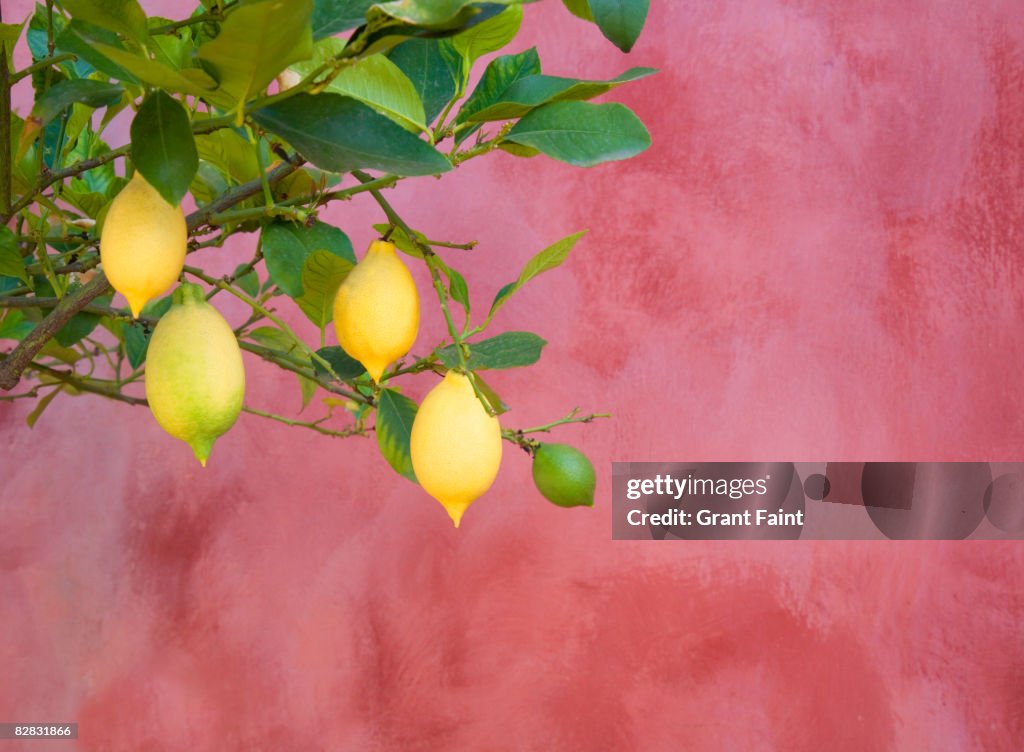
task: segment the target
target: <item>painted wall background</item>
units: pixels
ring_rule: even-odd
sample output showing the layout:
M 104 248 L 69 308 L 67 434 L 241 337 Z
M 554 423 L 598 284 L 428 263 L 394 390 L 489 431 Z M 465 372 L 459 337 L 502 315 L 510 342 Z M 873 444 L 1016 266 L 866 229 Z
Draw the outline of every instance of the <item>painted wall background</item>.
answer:
M 640 159 L 587 171 L 502 155 L 469 163 L 441 181 L 413 180 L 390 195 L 414 225 L 434 236 L 482 242 L 473 254 L 454 253 L 481 309 L 531 254 L 574 229 L 592 229 L 565 268 L 536 280 L 503 309 L 499 328 L 534 330 L 551 341 L 539 367 L 493 377 L 519 427 L 558 417 L 574 406 L 614 411 L 616 420 L 557 434 L 587 450 L 600 471 L 596 509 L 559 511 L 532 489 L 527 456 L 508 449 L 499 482 L 454 531 L 440 506 L 388 469 L 371 441 L 334 441 L 246 416 L 217 446 L 205 471 L 142 410 L 86 398 L 57 400 L 31 432 L 23 425 L 28 406 L 0 404 L 0 667 L 0 718 L 81 723 L 80 749 L 741 750 L 1017 749 L 1024 734 L 1024 548 L 1014 543 L 843 543 L 625 544 L 610 538 L 610 460 L 1020 459 L 1024 442 L 1024 266 L 1024 5 L 1012 0 L 876 3 L 747 0 L 740 3 L 654 2 L 645 36 L 628 58 L 550 0 L 528 9 L 518 49 L 537 44 L 547 73 L 604 77 L 634 65 L 656 65 L 662 73 L 616 93 L 649 123 L 655 146 Z M 299 408 L 298 387 L 288 375 L 249 360 L 250 404 L 289 413 Z M 378 213 L 362 199 L 326 212 L 363 249 Z M 250 248 L 248 239 L 203 260 L 227 272 Z M 143 2 L 147 9 L 180 18 L 179 2 Z M 440 337 L 440 316 L 430 311 L 421 342 Z M 30 3 L 4 1 L 4 20 L 22 17 Z

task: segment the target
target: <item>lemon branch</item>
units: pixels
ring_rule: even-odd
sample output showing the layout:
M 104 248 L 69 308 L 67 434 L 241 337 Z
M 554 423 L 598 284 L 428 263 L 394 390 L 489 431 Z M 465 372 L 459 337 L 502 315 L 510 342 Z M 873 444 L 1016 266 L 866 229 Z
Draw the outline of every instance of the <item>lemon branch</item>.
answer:
M 146 400 L 126 394 L 121 391 L 117 382 L 95 379 L 77 374 L 73 372 L 58 370 L 39 363 L 30 364 L 31 369 L 45 374 L 64 384 L 71 386 L 80 391 L 95 394 L 135 406 L 148 404 Z
M 342 386 L 340 382 L 326 380 L 310 368 L 308 364 L 293 358 L 284 353 L 243 340 L 239 340 L 240 348 L 252 353 L 265 360 L 283 369 L 304 377 L 314 382 L 319 386 L 329 392 L 363 404 L 372 406 L 374 403 L 372 399 Z
M 60 384 L 69 386 L 79 391 L 94 394 L 134 406 L 146 406 L 149 402 L 144 398 L 131 396 L 120 391 L 118 382 L 87 377 L 72 372 L 55 369 L 39 363 L 32 363 L 31 368 L 50 377 Z M 286 424 L 290 426 L 306 428 L 331 437 L 342 438 L 365 434 L 374 429 L 371 427 L 358 426 L 342 431 L 337 431 L 326 428 L 321 425 L 327 418 L 310 422 L 293 420 L 271 413 L 246 406 L 241 409 L 247 413 Z M 27 393 L 0 398 L 0 401 L 11 401 L 22 398 L 37 396 L 40 389 L 53 385 L 39 384 Z

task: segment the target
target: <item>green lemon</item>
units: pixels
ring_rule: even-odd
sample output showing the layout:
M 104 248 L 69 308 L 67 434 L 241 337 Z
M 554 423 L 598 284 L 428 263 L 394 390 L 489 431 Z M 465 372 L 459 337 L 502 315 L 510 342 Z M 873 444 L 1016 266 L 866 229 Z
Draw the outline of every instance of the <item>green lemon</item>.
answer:
M 543 496 L 554 504 L 562 507 L 593 506 L 596 480 L 593 465 L 583 453 L 571 446 L 564 444 L 541 444 L 535 453 L 532 469 L 533 478 L 536 486 Z

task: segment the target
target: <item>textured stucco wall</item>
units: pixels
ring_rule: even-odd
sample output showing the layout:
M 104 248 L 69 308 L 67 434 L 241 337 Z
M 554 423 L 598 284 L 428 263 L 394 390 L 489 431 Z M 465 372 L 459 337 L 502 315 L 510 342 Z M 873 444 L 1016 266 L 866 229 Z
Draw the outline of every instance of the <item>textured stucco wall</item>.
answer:
M 80 721 L 83 749 L 666 750 L 670 749 L 833 750 L 1018 749 L 1024 734 L 1024 551 L 1019 544 L 867 543 L 626 544 L 610 542 L 609 462 L 614 459 L 1020 459 L 1024 440 L 1021 321 L 1024 299 L 1024 5 L 1015 0 L 654 2 L 648 30 L 629 58 L 549 0 L 529 8 L 518 49 L 537 44 L 547 73 L 604 77 L 635 64 L 659 66 L 663 73 L 615 93 L 648 122 L 656 145 L 640 159 L 587 171 L 500 155 L 470 163 L 440 181 L 412 180 L 391 195 L 413 224 L 433 236 L 481 240 L 478 252 L 452 254 L 473 284 L 478 309 L 541 246 L 582 226 L 592 229 L 565 268 L 536 280 L 502 310 L 500 327 L 535 330 L 551 341 L 538 367 L 493 376 L 515 426 L 545 422 L 575 405 L 615 412 L 615 420 L 558 434 L 589 452 L 599 469 L 599 503 L 594 510 L 555 510 L 532 489 L 526 455 L 508 450 L 498 483 L 455 531 L 438 505 L 387 468 L 370 440 L 333 441 L 247 416 L 218 444 L 205 471 L 142 410 L 91 399 L 61 399 L 28 431 L 25 405 L 0 404 L 0 719 Z M 294 379 L 249 360 L 250 404 L 289 413 L 300 406 Z M 326 212 L 363 250 L 379 214 L 362 199 Z M 203 259 L 228 271 L 251 247 L 251 237 Z M 440 317 L 428 309 L 422 343 L 440 338 Z M 21 16 L 29 2 L 4 0 L 4 20 Z M 178 3 L 147 2 L 147 9 L 179 17 Z

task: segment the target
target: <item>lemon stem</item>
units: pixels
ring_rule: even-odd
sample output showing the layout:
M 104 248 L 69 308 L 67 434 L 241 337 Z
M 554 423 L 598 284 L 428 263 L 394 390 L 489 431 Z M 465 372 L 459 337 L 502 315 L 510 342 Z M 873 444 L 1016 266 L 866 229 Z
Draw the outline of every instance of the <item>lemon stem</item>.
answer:
M 172 295 L 172 303 L 176 305 L 195 303 L 205 303 L 206 299 L 205 292 L 201 286 L 191 283 L 186 282 L 179 285 Z

